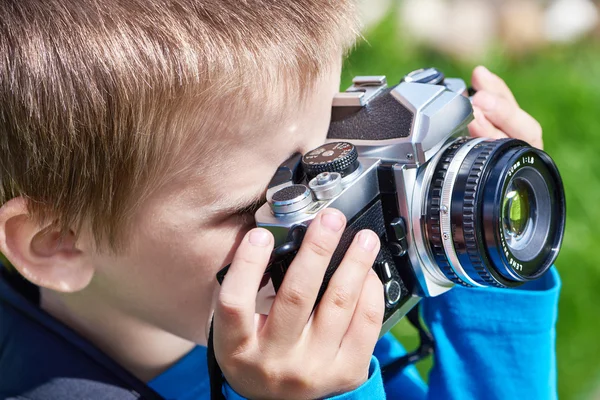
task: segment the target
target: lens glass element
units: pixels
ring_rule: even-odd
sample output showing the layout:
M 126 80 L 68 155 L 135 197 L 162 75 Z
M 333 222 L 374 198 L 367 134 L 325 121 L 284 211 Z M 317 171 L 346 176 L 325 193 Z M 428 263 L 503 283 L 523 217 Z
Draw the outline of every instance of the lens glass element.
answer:
M 503 200 L 502 211 L 503 225 L 509 246 L 516 248 L 520 248 L 527 243 L 527 237 L 531 227 L 532 221 L 535 217 L 536 210 L 534 196 L 531 187 L 526 180 L 520 179 L 513 179 L 507 190 Z
M 531 166 L 522 166 L 514 174 L 507 184 L 502 199 L 499 217 L 501 221 L 499 227 L 503 232 L 505 243 L 515 261 L 520 264 L 533 260 L 544 250 L 548 243 L 548 237 L 553 219 L 556 219 L 550 187 L 552 183 L 546 175 L 545 168 L 541 165 Z M 518 272 L 524 276 L 534 274 L 536 270 L 535 265 L 528 269 L 525 265 Z

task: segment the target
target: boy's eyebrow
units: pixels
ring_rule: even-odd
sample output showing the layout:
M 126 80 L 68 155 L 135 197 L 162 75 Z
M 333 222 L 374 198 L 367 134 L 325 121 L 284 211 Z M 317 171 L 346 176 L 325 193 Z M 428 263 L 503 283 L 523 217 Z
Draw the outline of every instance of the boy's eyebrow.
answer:
M 231 201 L 233 202 L 224 201 L 220 211 L 227 214 L 241 214 L 255 211 L 266 202 L 266 190 L 262 190 L 261 192 L 258 192 L 249 198 L 244 198 Z

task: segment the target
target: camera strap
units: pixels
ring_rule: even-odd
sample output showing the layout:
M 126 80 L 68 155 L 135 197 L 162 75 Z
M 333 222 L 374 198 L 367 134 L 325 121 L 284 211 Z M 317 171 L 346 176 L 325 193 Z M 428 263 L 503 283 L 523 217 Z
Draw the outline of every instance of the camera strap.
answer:
M 409 321 L 417 330 L 419 334 L 420 343 L 417 349 L 401 357 L 400 357 L 381 368 L 384 385 L 401 371 L 408 366 L 422 360 L 434 352 L 435 340 L 431 334 L 422 324 L 420 316 L 420 304 L 418 304 L 408 312 L 406 316 Z
M 213 333 L 214 317 L 213 315 L 211 322 L 207 346 L 207 360 L 210 383 L 210 390 L 211 400 L 224 400 L 226 399 L 223 393 L 223 384 L 226 382 L 221 369 L 217 362 L 214 350 Z

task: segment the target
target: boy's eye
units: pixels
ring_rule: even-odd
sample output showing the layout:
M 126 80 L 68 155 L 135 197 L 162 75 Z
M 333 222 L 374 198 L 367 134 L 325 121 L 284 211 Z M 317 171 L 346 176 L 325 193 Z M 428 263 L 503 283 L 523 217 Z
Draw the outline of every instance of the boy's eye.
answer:
M 249 214 L 253 216 L 260 207 L 265 203 L 265 199 L 258 199 L 252 203 L 245 206 L 243 206 L 236 210 L 236 214 L 241 215 L 247 215 Z
M 257 204 L 253 204 L 239 208 L 231 215 L 238 225 L 247 226 L 254 226 L 255 222 L 254 216 L 256 212 L 261 206 L 264 203 Z

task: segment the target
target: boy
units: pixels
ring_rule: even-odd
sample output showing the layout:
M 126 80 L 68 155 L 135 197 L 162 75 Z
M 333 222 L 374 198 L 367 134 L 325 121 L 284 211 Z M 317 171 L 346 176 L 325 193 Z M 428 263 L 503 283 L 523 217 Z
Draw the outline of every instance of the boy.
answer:
M 214 312 L 215 353 L 229 384 L 222 389 L 227 398 L 384 398 L 421 398 L 426 396 L 459 398 L 522 395 L 547 397 L 554 394 L 552 338 L 558 282 L 552 273 L 529 291 L 453 290 L 447 295 L 425 301 L 425 316 L 439 344 L 429 390 L 410 369 L 383 385 L 379 366 L 401 353 L 399 345 L 388 336 L 375 347 L 383 313 L 382 289 L 376 276 L 368 273 L 380 244 L 371 231 L 360 231 L 313 316 L 310 311 L 326 265 L 346 222 L 338 210 L 325 210 L 314 220 L 267 318 L 254 315 L 254 298 L 274 240 L 264 229 L 253 229 L 252 215 L 278 165 L 294 152 L 310 150 L 325 141 L 333 94 L 338 90 L 342 53 L 353 40 L 356 25 L 353 2 L 320 0 L 275 1 L 19 0 L 0 3 L 0 108 L 1 166 L 0 249 L 19 273 L 3 271 L 0 292 L 0 397 L 73 399 L 138 398 L 197 399 L 209 397 L 205 359 L 208 327 Z M 502 80 L 481 67 L 474 72 L 476 119 L 470 128 L 473 135 L 492 137 L 513 136 L 541 146 L 540 125 L 519 107 Z M 232 261 L 232 266 L 221 288 L 214 278 L 217 271 Z M 488 375 L 511 380 L 497 384 Z M 527 363 L 516 374 L 515 362 Z

